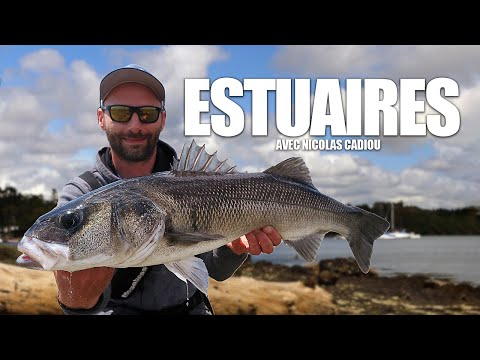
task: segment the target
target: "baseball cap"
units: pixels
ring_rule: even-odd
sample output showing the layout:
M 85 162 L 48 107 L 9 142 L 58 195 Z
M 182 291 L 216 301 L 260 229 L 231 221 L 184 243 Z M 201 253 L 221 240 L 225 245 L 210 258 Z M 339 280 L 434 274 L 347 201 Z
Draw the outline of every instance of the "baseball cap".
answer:
M 129 83 L 129 82 L 142 84 L 150 87 L 160 100 L 164 103 L 165 99 L 165 90 L 163 85 L 160 81 L 144 68 L 136 64 L 130 64 L 112 71 L 103 78 L 100 83 L 100 100 L 101 104 L 111 91 L 117 86 L 124 83 Z

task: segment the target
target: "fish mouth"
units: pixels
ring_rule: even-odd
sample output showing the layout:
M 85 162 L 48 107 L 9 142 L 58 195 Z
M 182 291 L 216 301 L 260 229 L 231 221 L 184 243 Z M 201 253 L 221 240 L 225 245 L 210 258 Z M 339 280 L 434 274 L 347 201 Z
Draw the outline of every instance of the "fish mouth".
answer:
M 19 266 L 31 269 L 46 270 L 53 270 L 54 266 L 66 255 L 59 251 L 59 246 L 42 241 L 34 237 L 24 236 L 17 245 L 17 251 L 24 253 L 17 258 L 16 263 Z
M 40 270 L 44 270 L 44 269 L 41 264 L 25 254 L 21 254 L 16 260 L 16 265 L 26 268 L 31 269 Z

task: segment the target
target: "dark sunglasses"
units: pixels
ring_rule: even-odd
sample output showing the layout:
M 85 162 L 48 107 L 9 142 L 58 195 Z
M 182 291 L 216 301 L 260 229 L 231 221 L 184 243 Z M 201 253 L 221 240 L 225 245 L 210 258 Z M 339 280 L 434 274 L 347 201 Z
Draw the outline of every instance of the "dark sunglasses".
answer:
M 139 107 L 123 105 L 111 105 L 107 106 L 101 106 L 102 111 L 108 110 L 109 113 L 112 120 L 116 122 L 128 122 L 134 114 L 136 112 L 141 123 L 153 123 L 157 121 L 161 112 L 163 111 L 163 108 L 158 107 L 154 106 L 141 106 Z

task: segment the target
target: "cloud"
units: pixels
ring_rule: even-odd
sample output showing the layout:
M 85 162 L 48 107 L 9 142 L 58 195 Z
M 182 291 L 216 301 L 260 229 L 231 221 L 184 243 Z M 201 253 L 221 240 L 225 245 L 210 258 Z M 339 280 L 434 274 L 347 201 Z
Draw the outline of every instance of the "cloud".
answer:
M 455 80 L 464 87 L 472 86 L 478 81 L 480 72 L 478 65 L 480 61 L 480 46 L 460 45 L 330 45 L 309 46 L 294 45 L 290 46 L 281 46 L 273 61 L 273 65 L 282 71 L 286 71 L 309 76 L 343 78 L 388 78 L 394 80 L 402 78 L 422 78 L 449 77 Z
M 20 60 L 20 69 L 26 71 L 38 72 L 38 73 L 46 71 L 64 71 L 64 59 L 62 55 L 57 50 L 45 48 L 32 53 L 25 56 Z

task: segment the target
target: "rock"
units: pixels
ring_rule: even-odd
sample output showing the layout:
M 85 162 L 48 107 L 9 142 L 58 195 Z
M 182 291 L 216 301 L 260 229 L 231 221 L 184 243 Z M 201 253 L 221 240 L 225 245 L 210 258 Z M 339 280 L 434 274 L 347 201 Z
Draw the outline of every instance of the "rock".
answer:
M 332 271 L 328 270 L 320 270 L 320 271 L 317 278 L 317 283 L 320 285 L 333 285 L 338 281 L 339 277 L 339 275 Z
M 252 278 L 241 276 L 237 276 L 222 282 L 211 280 L 211 287 L 209 292 L 211 301 L 217 315 L 235 314 L 266 315 L 280 315 L 293 314 L 297 315 L 314 314 L 333 314 L 335 310 L 330 294 L 320 287 L 310 288 L 303 285 L 300 281 L 290 282 L 276 282 L 261 280 L 256 280 Z
M 357 263 L 353 258 L 337 258 L 331 259 L 323 260 L 319 262 L 319 270 L 321 274 L 324 271 L 325 275 L 330 278 L 345 276 L 352 276 L 359 277 L 368 276 L 372 277 L 374 276 L 378 276 L 378 274 L 374 269 L 370 269 L 370 270 L 366 275 L 362 272 Z
M 309 284 L 312 280 L 311 277 L 316 275 L 316 269 L 304 266 L 294 265 L 296 266 L 290 266 L 271 263 L 267 261 L 261 261 L 253 262 L 249 257 L 240 268 L 235 272 L 234 276 L 246 276 L 261 280 L 285 282 L 298 281 L 304 281 Z

